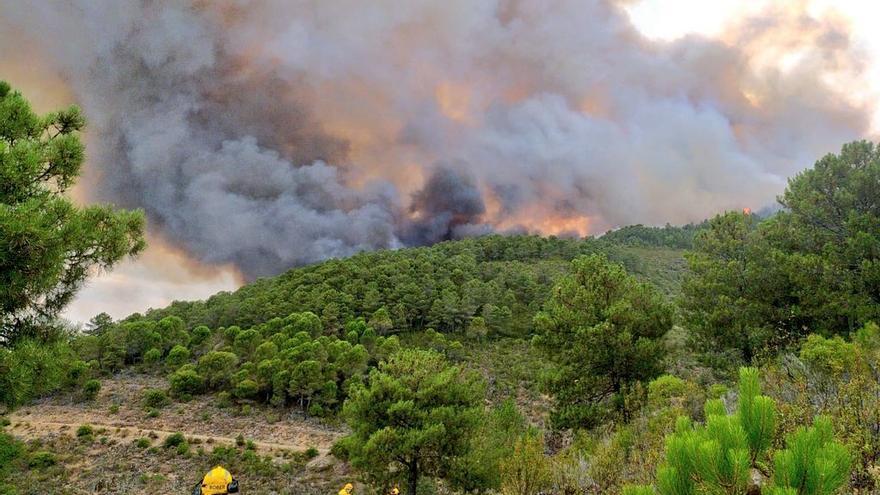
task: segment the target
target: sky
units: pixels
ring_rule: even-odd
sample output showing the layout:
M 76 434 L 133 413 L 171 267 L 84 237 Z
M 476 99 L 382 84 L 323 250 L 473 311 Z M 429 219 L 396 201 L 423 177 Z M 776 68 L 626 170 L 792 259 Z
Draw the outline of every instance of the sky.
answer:
M 104 310 L 117 318 L 179 300 L 198 299 L 295 266 L 365 250 L 420 245 L 489 232 L 528 232 L 563 235 L 595 235 L 622 225 L 696 222 L 726 209 L 759 208 L 772 204 L 787 178 L 850 139 L 875 137 L 880 129 L 880 112 L 874 103 L 880 91 L 880 32 L 871 24 L 880 12 L 875 2 L 811 0 L 561 0 L 335 1 L 222 0 L 193 7 L 186 1 L 43 0 L 30 3 L 0 0 L 0 73 L 44 111 L 73 102 L 83 106 L 90 123 L 85 136 L 89 157 L 75 200 L 143 208 L 148 216 L 150 248 L 140 257 L 90 279 L 64 316 L 79 323 Z

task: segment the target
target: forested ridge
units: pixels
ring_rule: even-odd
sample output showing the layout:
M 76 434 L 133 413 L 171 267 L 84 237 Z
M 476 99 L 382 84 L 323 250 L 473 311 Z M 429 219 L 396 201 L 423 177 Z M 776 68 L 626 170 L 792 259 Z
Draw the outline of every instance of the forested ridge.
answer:
M 661 229 L 640 226 L 637 233 L 618 238 L 612 233 L 600 238 L 577 239 L 533 236 L 492 236 L 439 243 L 433 246 L 367 253 L 291 270 L 281 276 L 259 280 L 232 293 L 216 294 L 205 301 L 173 303 L 168 307 L 130 316 L 123 321 L 158 320 L 167 316 L 178 316 L 191 328 L 198 325 L 217 327 L 233 325 L 247 327 L 296 312 L 310 311 L 320 316 L 325 328 L 338 329 L 347 321 L 356 317 L 370 318 L 378 311 L 390 318 L 391 326 L 383 331 L 397 332 L 430 327 L 442 332 L 461 330 L 473 316 L 483 316 L 491 329 L 502 334 L 523 336 L 528 333 L 532 318 L 546 298 L 557 278 L 566 271 L 571 260 L 582 255 L 600 253 L 625 266 L 630 272 L 670 293 L 677 292 L 684 269 L 680 238 L 689 236 L 689 228 L 665 227 Z M 644 249 L 645 244 L 657 249 Z M 667 239 L 661 237 L 676 232 Z

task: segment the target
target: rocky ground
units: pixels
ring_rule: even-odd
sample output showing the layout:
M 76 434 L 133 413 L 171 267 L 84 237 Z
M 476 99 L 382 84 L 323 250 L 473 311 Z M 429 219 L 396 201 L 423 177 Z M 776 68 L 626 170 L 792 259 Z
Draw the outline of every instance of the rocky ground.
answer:
M 76 400 L 77 393 L 42 400 L 9 414 L 7 432 L 28 443 L 30 451 L 44 451 L 52 454 L 51 465 L 38 465 L 13 473 L 10 481 L 23 493 L 93 494 L 97 493 L 130 494 L 188 493 L 204 472 L 219 463 L 228 467 L 241 481 L 242 493 L 309 494 L 335 493 L 344 482 L 353 480 L 347 465 L 328 454 L 333 443 L 345 433 L 344 428 L 303 418 L 298 413 L 254 404 L 218 406 L 216 398 L 205 395 L 184 403 L 175 402 L 152 413 L 143 404 L 144 390 L 167 387 L 163 377 L 135 374 L 122 374 L 103 381 L 101 391 L 95 400 L 84 402 Z M 165 439 L 178 432 L 186 438 L 187 447 L 164 447 Z M 76 435 L 82 425 L 90 425 L 92 434 Z

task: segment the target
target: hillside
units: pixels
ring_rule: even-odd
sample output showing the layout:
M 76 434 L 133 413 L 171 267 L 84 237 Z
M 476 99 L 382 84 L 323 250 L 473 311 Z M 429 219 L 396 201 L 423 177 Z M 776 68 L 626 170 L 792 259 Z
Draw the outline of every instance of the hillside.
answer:
M 636 226 L 637 233 L 619 237 L 611 233 L 601 238 L 573 239 L 533 236 L 493 236 L 445 242 L 427 247 L 365 253 L 341 260 L 332 260 L 289 271 L 277 277 L 258 280 L 231 293 L 218 293 L 205 301 L 176 302 L 165 308 L 148 310 L 144 315 L 133 315 L 123 321 L 131 322 L 143 319 L 158 321 L 167 316 L 181 317 L 189 329 L 202 324 L 212 328 L 235 325 L 244 328 L 297 312 L 310 311 L 320 316 L 325 326 L 336 328 L 355 317 L 370 318 L 379 308 L 386 308 L 391 319 L 390 331 L 397 332 L 432 327 L 439 331 L 463 330 L 462 323 L 474 315 L 484 315 L 494 330 L 506 335 L 527 335 L 531 317 L 547 296 L 556 279 L 567 270 L 569 261 L 582 254 L 600 253 L 621 264 L 631 273 L 671 296 L 678 293 L 685 267 L 683 252 L 693 235 L 693 229 L 668 227 L 660 229 Z M 500 310 L 503 315 L 510 311 L 511 319 L 504 322 L 493 322 Z M 668 234 L 668 238 L 655 237 L 654 233 Z
M 201 302 L 177 302 L 166 308 L 152 310 L 77 338 L 72 344 L 79 358 L 102 370 L 101 390 L 91 399 L 76 389 L 39 400 L 10 414 L 8 432 L 26 442 L 32 456 L 50 451 L 53 466 L 12 475 L 10 481 L 20 487 L 39 483 L 70 487 L 71 493 L 143 493 L 152 489 L 175 493 L 188 488 L 204 465 L 221 461 L 247 480 L 251 490 L 284 493 L 321 493 L 354 478 L 348 465 L 327 454 L 335 440 L 350 431 L 336 418 L 348 381 L 360 380 L 366 370 L 398 347 L 430 348 L 479 373 L 488 385 L 486 399 L 502 415 L 511 400 L 529 423 L 546 429 L 549 404 L 538 383 L 549 367 L 529 341 L 533 318 L 560 276 L 569 270 L 571 258 L 600 252 L 671 296 L 678 292 L 684 267 L 681 249 L 625 240 L 544 238 L 536 236 L 488 237 L 441 243 L 431 247 L 369 253 L 295 269 L 277 277 L 257 281 L 231 293 L 221 293 Z M 309 395 L 307 408 L 284 377 L 282 391 L 273 385 L 282 374 L 297 374 L 301 360 L 324 353 L 326 362 L 317 372 L 340 382 L 338 393 Z M 226 379 L 198 391 L 179 384 L 187 367 L 206 377 L 222 374 Z M 224 354 L 215 350 L 234 352 L 238 359 L 210 372 L 205 367 L 206 356 Z M 290 326 L 310 332 L 296 348 L 285 338 L 297 332 Z M 163 447 L 174 434 L 181 434 L 187 447 Z M 486 327 L 476 329 L 472 323 L 483 318 Z M 252 376 L 255 390 L 242 390 Z M 88 466 L 71 473 L 69 466 Z M 78 436 L 83 427 L 93 432 Z M 132 469 L 141 473 L 129 480 Z

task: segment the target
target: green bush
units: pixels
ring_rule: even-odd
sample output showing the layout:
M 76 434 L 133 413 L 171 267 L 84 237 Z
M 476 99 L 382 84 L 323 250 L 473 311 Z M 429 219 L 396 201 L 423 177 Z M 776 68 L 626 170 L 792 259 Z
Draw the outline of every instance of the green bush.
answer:
M 139 448 L 144 449 L 148 448 L 151 444 L 151 440 L 145 437 L 140 437 L 134 441 L 134 444 Z
M 209 388 L 218 389 L 228 384 L 238 364 L 238 358 L 233 352 L 215 351 L 211 351 L 199 359 L 198 366 L 198 371 L 205 378 L 205 383 Z
M 227 392 L 223 391 L 216 394 L 215 399 L 215 404 L 217 407 L 222 409 L 230 407 L 232 405 L 232 401 L 231 394 Z
M 76 436 L 80 438 L 84 437 L 93 436 L 94 430 L 92 426 L 88 424 L 80 425 L 76 431 Z
M 189 453 L 190 449 L 189 443 L 187 442 L 183 442 L 177 446 L 176 451 L 177 455 L 185 456 Z
M 238 384 L 235 389 L 234 393 L 236 397 L 243 399 L 247 399 L 251 398 L 255 396 L 259 390 L 258 384 L 254 381 L 249 379 L 245 379 Z
M 178 344 L 171 348 L 165 361 L 167 365 L 173 368 L 176 368 L 188 362 L 190 358 L 190 351 L 185 347 Z
M 23 452 L 21 444 L 12 436 L 2 432 L 0 432 L 0 476 L 6 467 L 14 460 L 21 456 Z
M 207 340 L 211 335 L 211 330 L 207 326 L 201 325 L 193 329 L 191 337 L 190 345 L 195 346 L 199 346 Z
M 176 397 L 188 397 L 202 392 L 204 388 L 204 379 L 195 369 L 192 365 L 185 365 L 169 376 L 169 381 L 171 394 Z
M 679 417 L 674 433 L 668 437 L 666 447 L 666 461 L 657 469 L 657 492 L 661 495 L 686 495 L 702 493 L 752 493 L 754 482 L 751 473 L 766 466 L 766 453 L 771 444 L 776 425 L 776 406 L 773 400 L 761 394 L 758 370 L 743 367 L 740 371 L 739 404 L 736 414 L 728 414 L 722 401 L 717 399 L 707 400 L 705 407 L 706 421 L 704 425 L 695 425 L 686 417 Z M 810 428 L 801 428 L 787 439 L 787 448 L 776 452 L 773 459 L 774 469 L 773 479 L 775 488 L 768 493 L 772 495 L 832 495 L 847 481 L 850 464 L 849 455 L 845 447 L 834 441 L 830 420 L 818 418 Z M 634 495 L 653 493 L 653 488 L 645 486 L 630 486 L 623 493 Z
M 800 357 L 804 362 L 825 373 L 832 375 L 836 375 L 849 370 L 854 366 L 856 353 L 855 345 L 845 341 L 839 336 L 827 339 L 819 335 L 812 334 L 807 337 L 801 348 Z
M 89 379 L 83 386 L 83 396 L 88 400 L 92 400 L 96 398 L 101 388 L 101 384 L 99 380 L 95 379 Z
M 501 478 L 501 493 L 513 495 L 531 495 L 544 492 L 550 488 L 552 481 L 552 469 L 548 459 L 544 454 L 544 445 L 542 437 L 532 434 L 526 434 L 515 443 L 510 457 L 502 461 L 500 466 Z
M 317 448 L 313 447 L 309 447 L 304 453 L 305 457 L 308 459 L 312 459 L 318 456 L 319 452 Z
M 144 392 L 142 402 L 144 406 L 149 409 L 156 408 L 161 408 L 166 406 L 172 402 L 164 390 L 158 389 L 148 389 Z
M 55 392 L 68 383 L 68 370 L 77 360 L 71 348 L 65 343 L 57 343 L 47 344 L 30 340 L 19 342 L 12 349 L 0 348 L 0 402 L 12 408 L 27 403 L 35 398 Z
M 91 370 L 89 366 L 85 361 L 75 359 L 68 370 L 67 374 L 66 386 L 73 387 L 82 386 L 89 377 L 91 373 Z
M 813 424 L 810 428 L 801 427 L 786 439 L 786 449 L 777 452 L 774 457 L 774 484 L 776 488 L 771 495 L 830 495 L 834 493 L 848 481 L 851 462 L 850 455 L 846 448 L 834 440 L 833 427 L 829 418 L 820 416 L 815 419 Z
M 163 447 L 167 448 L 176 447 L 186 442 L 186 438 L 181 432 L 176 432 L 166 437 L 163 443 Z
M 52 452 L 44 451 L 37 451 L 37 452 L 32 453 L 28 462 L 29 467 L 37 469 L 43 469 L 55 465 L 57 462 L 56 456 Z
M 158 364 L 162 357 L 162 351 L 156 348 L 150 348 L 143 356 L 143 360 L 145 364 L 152 365 Z

